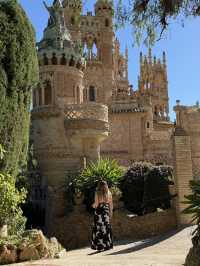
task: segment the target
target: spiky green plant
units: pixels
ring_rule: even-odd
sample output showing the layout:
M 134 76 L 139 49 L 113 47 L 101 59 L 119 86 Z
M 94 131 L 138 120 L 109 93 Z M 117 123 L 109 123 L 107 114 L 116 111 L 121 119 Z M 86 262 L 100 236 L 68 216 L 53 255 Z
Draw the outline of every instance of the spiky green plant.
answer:
M 110 187 L 113 186 L 117 186 L 119 181 L 119 179 L 122 175 L 123 171 L 121 167 L 118 164 L 116 160 L 106 159 L 101 159 L 94 163 L 90 163 L 88 167 L 85 169 L 83 171 L 78 177 L 77 180 L 77 185 L 80 190 L 84 190 L 84 189 L 92 186 L 101 179 L 103 179 L 107 182 Z
M 200 245 L 200 181 L 198 180 L 192 180 L 191 182 L 190 180 L 190 185 L 192 192 L 192 194 L 185 196 L 186 200 L 186 201 L 183 202 L 189 206 L 183 211 L 184 214 L 188 214 L 192 216 L 192 222 L 194 222 L 197 224 L 197 228 L 192 232 L 193 237 L 192 241 L 194 246 L 199 245 Z
M 123 169 L 119 166 L 116 160 L 106 159 L 101 159 L 94 163 L 90 163 L 88 167 L 82 171 L 82 172 L 76 179 L 76 188 L 81 191 L 84 195 L 84 202 L 87 207 L 87 211 L 88 209 L 89 211 L 94 199 L 94 195 L 96 187 L 97 184 L 100 179 L 107 181 L 109 187 L 116 187 L 118 184 L 121 177 L 123 173 Z

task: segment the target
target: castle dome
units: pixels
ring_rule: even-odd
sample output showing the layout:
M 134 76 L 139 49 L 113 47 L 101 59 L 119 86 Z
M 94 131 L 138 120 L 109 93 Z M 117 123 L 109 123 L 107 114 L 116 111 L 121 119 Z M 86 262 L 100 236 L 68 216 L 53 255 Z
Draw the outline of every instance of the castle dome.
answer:
M 42 40 L 37 44 L 38 48 L 38 54 L 39 58 L 43 57 L 48 58 L 52 57 L 52 55 L 56 56 L 58 59 L 64 57 L 68 62 L 72 59 L 77 62 L 81 62 L 81 65 L 85 64 L 82 55 L 81 47 L 78 42 L 74 43 L 72 40 L 70 33 L 66 26 L 64 15 L 64 8 L 60 0 L 54 0 L 53 5 L 49 7 L 45 3 L 45 6 L 50 15 L 47 27 L 45 28 Z

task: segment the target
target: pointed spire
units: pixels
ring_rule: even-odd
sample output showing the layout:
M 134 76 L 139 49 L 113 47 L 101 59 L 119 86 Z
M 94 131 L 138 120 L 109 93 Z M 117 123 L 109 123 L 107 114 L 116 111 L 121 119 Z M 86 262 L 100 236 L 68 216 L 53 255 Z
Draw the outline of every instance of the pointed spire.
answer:
M 163 64 L 166 68 L 166 54 L 167 53 L 163 52 Z
M 125 55 L 127 62 L 128 60 L 128 46 L 126 44 Z
M 155 66 L 157 62 L 156 57 L 155 55 L 154 57 L 154 64 Z
M 144 64 L 147 64 L 148 63 L 146 54 L 144 57 Z
M 126 77 L 128 81 L 128 48 L 126 45 L 125 56 L 125 69 L 126 67 L 125 73 L 126 71 Z
M 148 60 L 151 65 L 152 63 L 152 50 L 153 49 L 149 48 L 148 53 Z
M 144 64 L 143 63 L 143 55 L 141 51 L 140 53 L 140 65 Z

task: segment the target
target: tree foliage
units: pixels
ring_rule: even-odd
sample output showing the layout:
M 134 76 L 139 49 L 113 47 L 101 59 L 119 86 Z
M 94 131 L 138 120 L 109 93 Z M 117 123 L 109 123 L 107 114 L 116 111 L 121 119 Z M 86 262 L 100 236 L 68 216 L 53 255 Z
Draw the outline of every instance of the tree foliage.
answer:
M 179 17 L 183 24 L 184 19 L 192 16 L 194 17 L 200 15 L 200 0 L 134 0 L 126 1 L 118 0 L 117 3 L 116 17 L 118 26 L 123 26 L 127 23 L 133 26 L 134 36 L 136 43 L 140 43 L 141 39 L 147 44 L 151 44 L 160 39 L 163 33 L 168 27 L 170 23 L 174 21 Z
M 200 181 L 192 180 L 190 183 L 191 191 L 192 189 L 192 194 L 185 196 L 186 199 L 185 204 L 189 205 L 188 206 L 184 211 L 183 213 L 191 215 L 193 220 L 191 221 L 196 222 L 197 226 L 193 233 L 193 237 L 192 241 L 194 246 L 200 246 Z
M 38 78 L 38 67 L 35 44 L 34 31 L 23 10 L 16 0 L 10 0 L 8 1 L 0 1 L 0 84 L 0 140 L 6 151 L 4 159 L 0 165 L 0 169 L 4 172 L 9 172 L 11 175 L 16 176 L 20 162 L 25 161 L 27 153 L 29 130 L 29 118 L 31 98 L 31 90 Z
M 18 190 L 15 185 L 15 180 L 12 176 L 8 174 L 4 174 L 0 172 L 0 226 L 7 225 L 8 225 L 10 235 L 11 234 L 19 234 L 24 230 L 25 226 L 26 219 L 22 216 L 22 211 L 19 205 L 23 203 L 24 203 L 26 197 L 26 193 L 25 189 Z M 0 154 L 4 151 L 1 145 L 0 146 Z M 2 157 L 0 160 L 3 159 L 3 155 Z

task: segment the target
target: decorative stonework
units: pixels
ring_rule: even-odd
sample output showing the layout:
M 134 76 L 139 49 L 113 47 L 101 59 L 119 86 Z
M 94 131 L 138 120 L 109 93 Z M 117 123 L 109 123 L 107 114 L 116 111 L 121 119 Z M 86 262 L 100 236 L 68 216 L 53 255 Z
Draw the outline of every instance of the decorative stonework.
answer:
M 98 0 L 95 6 L 95 16 L 89 11 L 86 16 L 81 14 L 82 6 L 81 2 L 74 6 L 70 1 L 63 1 L 63 6 L 55 0 L 52 7 L 48 7 L 55 12 L 60 11 L 55 21 L 51 12 L 49 24 L 44 32 L 44 37 L 38 45 L 38 56 L 40 67 L 40 83 L 33 93 L 33 109 L 31 114 L 33 127 L 32 134 L 35 147 L 35 151 L 43 178 L 42 182 L 47 187 L 53 187 L 46 200 L 46 208 L 48 229 L 54 227 L 54 216 L 63 215 L 66 202 L 63 191 L 57 193 L 54 189 L 64 183 L 67 174 L 77 172 L 84 168 L 89 162 L 98 160 L 100 155 L 118 160 L 121 165 L 128 166 L 134 161 L 141 161 L 145 160 L 160 164 L 166 163 L 175 166 L 178 198 L 177 205 L 177 214 L 179 223 L 189 222 L 180 213 L 184 207 L 182 203 L 185 194 L 189 193 L 188 184 L 189 180 L 200 172 L 200 144 L 199 140 L 200 126 L 200 107 L 183 107 L 178 102 L 175 109 L 177 117 L 176 126 L 169 120 L 169 108 L 168 85 L 166 56 L 164 52 L 162 60 L 151 57 L 153 51 L 149 50 L 148 56 L 140 55 L 140 74 L 138 80 L 138 89 L 129 84 L 128 75 L 128 48 L 123 55 L 120 51 L 120 42 L 114 36 L 112 13 L 113 6 L 111 1 L 104 1 Z M 83 226 L 79 224 L 77 230 L 80 242 L 84 242 L 85 238 L 81 240 L 80 232 L 88 225 L 87 221 Z M 74 222 L 72 218 L 66 217 L 58 219 L 59 225 L 64 222 Z M 57 231 L 61 238 L 65 238 L 66 233 Z M 71 225 L 73 235 L 76 225 Z M 77 210 L 75 217 L 79 215 Z M 175 217 L 172 217 L 173 225 Z M 166 215 L 169 225 L 168 215 Z

